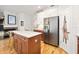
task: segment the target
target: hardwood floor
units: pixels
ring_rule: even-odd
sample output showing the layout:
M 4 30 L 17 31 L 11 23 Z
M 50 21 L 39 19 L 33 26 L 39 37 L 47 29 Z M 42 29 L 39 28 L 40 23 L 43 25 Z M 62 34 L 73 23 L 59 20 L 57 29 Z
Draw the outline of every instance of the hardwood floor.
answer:
M 47 44 L 46 44 L 43 42 L 41 42 L 41 54 L 67 54 L 67 52 L 66 52 L 61 48 L 57 47 Z
M 7 39 L 1 40 L 0 41 L 0 54 L 17 54 L 13 47 L 13 40 L 11 38 L 11 41 L 8 37 Z M 41 44 L 41 54 L 66 54 L 66 53 L 62 48 L 56 47 L 46 44 L 42 41 Z
M 10 43 L 9 39 L 8 38 L 6 39 L 0 40 L 0 54 L 16 54 L 16 52 L 11 44 L 12 44 L 12 42 Z

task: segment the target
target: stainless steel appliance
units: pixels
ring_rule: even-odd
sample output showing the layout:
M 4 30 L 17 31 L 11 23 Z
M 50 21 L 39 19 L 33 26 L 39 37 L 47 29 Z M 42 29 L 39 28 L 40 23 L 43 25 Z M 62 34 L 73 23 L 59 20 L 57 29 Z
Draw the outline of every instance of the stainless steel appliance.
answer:
M 59 16 L 54 16 L 56 17 L 52 17 L 46 18 L 44 20 L 44 28 L 45 38 L 44 42 L 52 45 L 58 46 L 59 44 Z

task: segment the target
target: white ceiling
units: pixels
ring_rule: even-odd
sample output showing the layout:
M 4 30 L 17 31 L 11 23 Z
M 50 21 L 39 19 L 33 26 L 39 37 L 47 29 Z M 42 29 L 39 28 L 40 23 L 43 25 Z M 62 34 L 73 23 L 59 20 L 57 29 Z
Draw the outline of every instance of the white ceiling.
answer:
M 0 9 L 9 11 L 18 13 L 21 12 L 29 14 L 33 14 L 37 12 L 38 11 L 43 10 L 50 7 L 50 5 L 0 5 Z M 40 8 L 37 7 L 40 6 Z

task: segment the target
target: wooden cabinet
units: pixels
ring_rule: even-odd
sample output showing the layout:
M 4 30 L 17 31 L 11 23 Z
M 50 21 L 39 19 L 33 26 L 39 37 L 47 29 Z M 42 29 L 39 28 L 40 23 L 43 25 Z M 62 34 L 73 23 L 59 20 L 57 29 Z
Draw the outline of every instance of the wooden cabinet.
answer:
M 21 43 L 22 41 L 22 50 L 21 50 L 23 54 L 29 53 L 28 52 L 28 40 L 26 39 L 22 39 Z
M 21 38 L 17 37 L 17 35 L 14 35 L 14 47 L 18 54 L 21 53 Z
M 77 52 L 79 55 L 79 37 L 77 37 Z
M 14 39 L 14 47 L 17 53 L 20 54 L 39 54 L 40 52 L 40 47 L 41 49 L 40 44 L 41 38 L 41 34 L 30 38 L 25 37 L 14 33 L 13 37 Z
M 17 42 L 17 38 L 15 34 L 13 38 L 14 38 L 14 47 L 17 52 L 17 46 L 18 48 L 17 44 L 18 46 Z
M 36 32 L 41 32 L 42 33 L 41 36 L 41 41 L 44 41 L 45 37 L 44 31 L 42 30 L 33 30 Z
M 29 48 L 28 53 L 40 53 L 40 47 L 41 49 L 40 44 L 41 36 L 39 35 L 34 37 L 33 37 L 29 40 L 28 41 L 28 46 L 29 44 L 28 48 L 28 50 Z

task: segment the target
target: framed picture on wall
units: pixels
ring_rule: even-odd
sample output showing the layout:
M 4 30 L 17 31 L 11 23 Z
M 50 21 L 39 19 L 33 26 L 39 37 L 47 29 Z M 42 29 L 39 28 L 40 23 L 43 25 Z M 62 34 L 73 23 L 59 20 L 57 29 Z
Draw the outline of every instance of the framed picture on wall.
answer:
M 8 15 L 8 24 L 11 25 L 15 25 L 16 23 L 16 16 L 12 15 Z
M 21 26 L 24 26 L 24 21 L 21 21 Z

